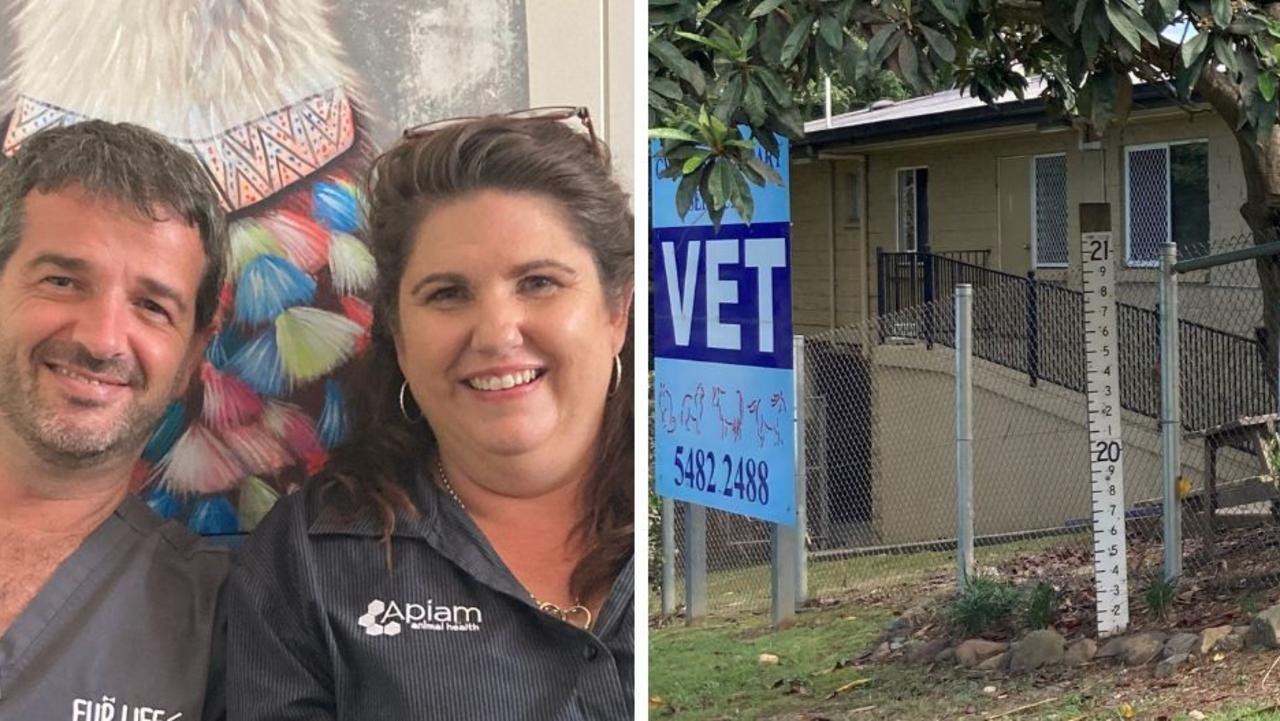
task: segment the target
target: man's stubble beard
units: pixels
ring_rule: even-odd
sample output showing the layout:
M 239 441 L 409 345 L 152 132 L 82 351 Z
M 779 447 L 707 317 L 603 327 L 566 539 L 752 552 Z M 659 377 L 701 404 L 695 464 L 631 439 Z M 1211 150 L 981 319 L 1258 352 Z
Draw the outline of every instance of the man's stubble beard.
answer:
M 24 368 L 10 345 L 0 345 L 0 417 L 38 458 L 52 466 L 70 469 L 82 469 L 139 454 L 151 432 L 166 410 L 177 389 L 178 378 L 174 379 L 169 393 L 158 397 L 153 403 L 136 396 L 129 399 L 118 421 L 106 428 L 82 429 L 74 423 L 60 422 L 60 416 L 75 415 L 75 403 L 69 403 L 66 410 L 57 413 L 41 406 L 36 367 Z

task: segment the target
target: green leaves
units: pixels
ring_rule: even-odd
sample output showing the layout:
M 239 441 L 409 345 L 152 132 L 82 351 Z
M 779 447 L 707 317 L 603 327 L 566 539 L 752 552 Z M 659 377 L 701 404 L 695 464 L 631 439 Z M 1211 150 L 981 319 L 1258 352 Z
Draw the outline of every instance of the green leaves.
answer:
M 782 4 L 783 0 L 764 0 L 749 14 L 749 19 L 755 19 L 764 16 L 778 8 Z
M 960 9 L 950 0 L 931 0 L 933 6 L 944 19 L 952 26 L 959 26 L 962 22 L 962 17 Z
M 1181 56 L 1183 67 L 1190 67 L 1204 54 L 1208 47 L 1209 39 L 1209 34 L 1201 32 L 1188 39 L 1181 47 Z
M 1259 75 L 1258 80 L 1258 89 L 1261 96 L 1266 102 L 1274 102 L 1276 91 L 1276 76 L 1269 72 Z
M 1159 44 L 1158 34 L 1139 13 L 1120 0 L 1106 0 L 1105 7 L 1106 16 L 1112 26 L 1134 50 L 1141 50 L 1143 39 L 1154 46 Z
M 1231 24 L 1232 13 L 1231 0 L 1212 0 L 1211 4 L 1213 19 L 1216 26 L 1220 28 L 1226 28 Z
M 920 29 L 931 49 L 946 63 L 953 63 L 956 57 L 956 48 L 948 38 L 932 28 L 921 25 Z
M 805 15 L 793 25 L 782 46 L 779 62 L 782 66 L 787 67 L 791 66 L 799 53 L 803 49 L 808 38 L 812 31 L 815 18 L 811 15 Z
M 896 49 L 898 42 L 901 38 L 901 31 L 894 25 L 888 24 L 880 27 L 875 33 L 869 42 L 867 48 L 867 56 L 868 64 L 873 68 L 879 68 L 888 56 Z
M 706 89 L 706 79 L 701 69 L 694 63 L 685 58 L 679 49 L 669 41 L 659 38 L 650 40 L 649 47 L 650 55 L 658 60 L 663 66 L 677 77 L 689 83 L 695 93 L 700 94 L 704 93 Z

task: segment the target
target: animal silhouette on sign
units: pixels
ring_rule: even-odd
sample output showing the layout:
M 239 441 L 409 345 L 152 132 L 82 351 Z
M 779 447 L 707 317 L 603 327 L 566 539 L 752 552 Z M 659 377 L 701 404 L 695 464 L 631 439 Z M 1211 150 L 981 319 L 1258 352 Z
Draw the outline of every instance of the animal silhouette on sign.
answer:
M 675 431 L 678 420 L 674 412 L 672 396 L 666 384 L 661 384 L 658 400 L 658 423 L 667 433 L 671 433 Z
M 680 419 L 681 425 L 686 429 L 700 434 L 700 421 L 704 408 L 705 391 L 702 384 L 698 384 L 693 394 L 685 394 L 682 399 L 682 405 Z
M 719 415 L 721 434 L 722 439 L 740 440 L 744 411 L 744 397 L 740 390 L 735 390 L 737 397 L 737 411 L 736 416 L 727 416 L 724 407 L 724 400 L 728 392 L 717 386 L 712 391 L 712 403 Z
M 782 439 L 780 429 L 786 420 L 787 404 L 783 395 L 778 391 L 770 396 L 768 408 L 762 408 L 760 399 L 752 400 L 748 406 L 749 413 L 755 417 L 757 426 L 757 437 L 761 448 L 765 445 L 766 438 L 772 438 L 774 445 L 782 445 Z

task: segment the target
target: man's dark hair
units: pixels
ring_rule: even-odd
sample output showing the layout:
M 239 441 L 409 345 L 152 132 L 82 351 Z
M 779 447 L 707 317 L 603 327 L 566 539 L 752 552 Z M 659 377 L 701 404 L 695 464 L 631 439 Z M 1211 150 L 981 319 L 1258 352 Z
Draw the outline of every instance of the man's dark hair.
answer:
M 44 130 L 27 139 L 9 162 L 0 163 L 0 272 L 4 269 L 21 239 L 23 200 L 32 191 L 47 193 L 76 185 L 91 194 L 134 207 L 145 217 L 159 222 L 162 210 L 174 214 L 199 231 L 206 260 L 195 304 L 195 329 L 204 330 L 213 321 L 225 272 L 228 241 L 226 219 L 211 181 L 195 157 L 172 144 L 160 134 L 133 124 L 91 120 L 68 126 Z

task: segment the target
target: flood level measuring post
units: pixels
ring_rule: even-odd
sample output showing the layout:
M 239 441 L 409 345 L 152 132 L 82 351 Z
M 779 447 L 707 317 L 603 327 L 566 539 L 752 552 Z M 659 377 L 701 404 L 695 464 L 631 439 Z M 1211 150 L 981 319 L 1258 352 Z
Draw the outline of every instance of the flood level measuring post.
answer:
M 1110 228 L 1110 208 L 1106 203 L 1083 203 L 1080 207 L 1081 246 L 1084 300 L 1087 395 L 1095 584 L 1099 637 L 1125 632 L 1129 622 L 1127 552 L 1125 528 L 1124 451 L 1122 439 L 1115 286 L 1116 248 Z
M 777 158 L 757 148 L 757 156 L 780 172 L 783 186 L 752 187 L 755 212 L 749 225 L 730 207 L 717 227 L 697 202 L 683 219 L 675 211 L 676 180 L 659 176 L 664 161 L 658 157 L 656 140 L 651 146 L 651 231 L 653 306 L 655 488 L 659 495 L 687 502 L 686 535 L 694 554 L 705 558 L 705 509 L 710 507 L 775 524 L 770 533 L 774 566 L 774 622 L 794 614 L 798 582 L 797 496 L 795 427 L 797 402 L 791 317 L 789 177 L 789 144 L 780 137 Z M 701 609 L 690 600 L 686 610 L 689 621 L 705 610 L 705 585 Z M 705 582 L 705 560 L 702 568 L 689 568 L 701 578 L 686 577 L 686 585 Z

